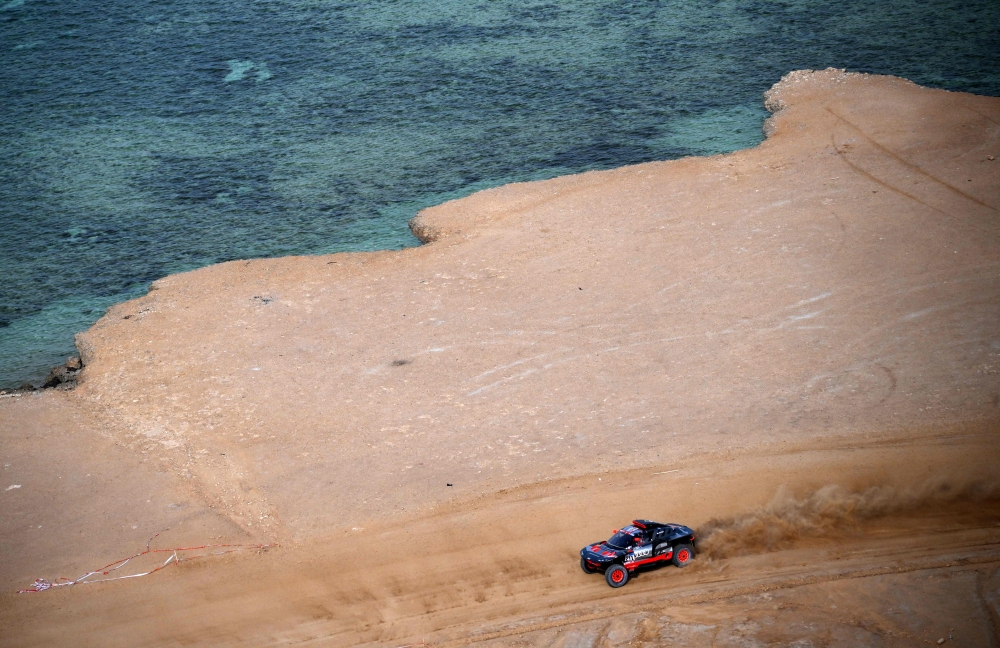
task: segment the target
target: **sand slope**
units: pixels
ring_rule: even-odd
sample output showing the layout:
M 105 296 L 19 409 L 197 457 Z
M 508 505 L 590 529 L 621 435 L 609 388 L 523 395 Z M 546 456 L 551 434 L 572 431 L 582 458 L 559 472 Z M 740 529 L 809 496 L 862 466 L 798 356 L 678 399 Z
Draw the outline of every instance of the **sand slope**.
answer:
M 844 447 L 815 444 L 774 453 L 737 453 L 682 462 L 672 474 L 635 470 L 540 483 L 334 534 L 256 555 L 231 556 L 185 563 L 145 579 L 26 595 L 0 595 L 0 645 L 135 646 L 211 645 L 216 646 L 401 646 L 424 641 L 433 646 L 617 646 L 797 645 L 899 646 L 928 645 L 951 632 L 962 646 L 991 646 L 1000 615 L 1000 506 L 993 468 L 1000 459 L 997 430 L 962 425 Z M 620 591 L 606 587 L 600 574 L 585 575 L 578 566 L 578 548 L 605 536 L 632 515 L 685 522 L 698 528 L 704 551 L 688 569 L 668 567 L 640 574 Z M 739 532 L 721 545 L 704 531 L 711 517 L 723 518 L 713 525 Z M 755 532 L 757 520 L 782 531 L 775 537 Z M 782 487 L 788 489 L 770 507 L 767 503 Z
M 914 438 L 961 423 L 974 427 L 983 457 L 995 448 L 1000 409 L 1000 160 L 1000 100 L 922 88 L 902 79 L 827 71 L 790 73 L 767 94 L 769 138 L 759 147 L 729 155 L 656 163 L 493 189 L 422 212 L 412 227 L 429 245 L 399 252 L 237 261 L 161 279 L 145 297 L 115 307 L 77 342 L 86 363 L 81 386 L 70 392 L 0 399 L 0 446 L 23 488 L 0 493 L 3 582 L 10 586 L 74 563 L 84 570 L 120 542 L 134 543 L 170 525 L 174 534 L 284 543 L 286 550 L 397 515 L 420 520 L 454 500 L 492 521 L 492 501 L 474 498 L 519 485 L 573 479 L 596 475 L 720 466 L 740 455 L 744 464 L 797 448 L 851 447 Z M 43 505 L 38 489 L 59 481 L 59 470 L 48 471 L 55 442 L 62 453 L 102 471 L 103 485 L 88 489 L 51 485 Z M 27 518 L 44 507 L 60 529 L 41 550 Z M 143 511 L 143 495 L 156 492 L 162 501 L 189 506 L 183 533 L 175 508 Z M 769 482 L 739 500 L 745 507 L 768 500 L 777 484 Z M 578 534 L 566 530 L 558 539 L 570 570 Z M 736 485 L 702 505 L 724 509 L 745 486 Z M 601 522 L 639 514 L 606 500 Z M 203 593 L 206 583 L 174 574 L 171 586 Z M 24 635 L 43 603 L 16 611 Z M 565 505 L 580 508 L 570 526 L 588 521 L 588 495 Z M 364 616 L 386 599 L 375 593 L 359 616 L 368 626 L 387 622 Z M 126 535 L 101 536 L 102 521 Z M 174 636 L 165 630 L 148 636 L 152 644 Z M 376 633 L 341 637 L 347 643 L 380 636 Z M 60 511 L 86 511 L 68 522 Z M 410 637 L 405 627 L 384 636 Z M 138 520 L 126 525 L 122 506 Z M 933 473 L 933 456 L 920 469 Z
M 116 307 L 80 340 L 88 365 L 79 396 L 118 412 L 132 437 L 166 456 L 179 474 L 192 475 L 208 498 L 244 524 L 271 522 L 293 534 L 308 534 L 370 512 L 382 513 L 544 477 L 667 462 L 693 452 L 828 434 L 853 434 L 1000 414 L 1000 217 L 1000 163 L 986 158 L 1000 152 L 1000 101 L 926 89 L 899 79 L 828 72 L 792 74 L 768 94 L 772 135 L 761 147 L 727 156 L 656 163 L 486 191 L 420 214 L 416 229 L 438 242 L 407 252 L 234 262 L 160 280 L 148 297 Z

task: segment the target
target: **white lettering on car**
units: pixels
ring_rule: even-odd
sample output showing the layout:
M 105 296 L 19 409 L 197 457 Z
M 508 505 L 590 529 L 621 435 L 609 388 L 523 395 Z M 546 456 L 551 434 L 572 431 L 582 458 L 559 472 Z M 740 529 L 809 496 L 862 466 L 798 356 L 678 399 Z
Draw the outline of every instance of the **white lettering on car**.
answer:
M 652 554 L 652 545 L 647 545 L 635 548 L 632 553 L 626 558 L 626 562 L 629 562 L 637 560 L 648 557 Z

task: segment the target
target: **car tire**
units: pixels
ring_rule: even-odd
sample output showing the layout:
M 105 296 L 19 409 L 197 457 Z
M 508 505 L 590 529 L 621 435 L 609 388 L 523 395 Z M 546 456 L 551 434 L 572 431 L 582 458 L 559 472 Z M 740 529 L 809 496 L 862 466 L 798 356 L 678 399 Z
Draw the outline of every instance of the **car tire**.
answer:
M 619 564 L 615 564 L 608 568 L 605 573 L 606 582 L 613 588 L 618 588 L 623 586 L 629 581 L 629 572 L 625 567 Z
M 683 567 L 689 564 L 694 559 L 694 551 L 692 546 L 688 544 L 680 544 L 675 547 L 674 548 L 671 562 L 677 567 Z
M 589 567 L 585 558 L 581 557 L 581 567 L 584 572 L 588 574 L 592 574 L 599 570 L 597 570 Z

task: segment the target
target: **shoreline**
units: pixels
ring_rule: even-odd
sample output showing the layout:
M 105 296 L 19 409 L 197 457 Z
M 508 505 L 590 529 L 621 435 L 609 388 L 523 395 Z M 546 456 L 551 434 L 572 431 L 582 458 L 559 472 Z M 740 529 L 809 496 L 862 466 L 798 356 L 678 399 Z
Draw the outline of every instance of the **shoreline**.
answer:
M 129 375 L 130 379 L 147 386 L 137 391 L 138 401 L 143 401 L 143 393 L 151 395 L 161 388 L 153 385 L 167 385 L 168 391 L 175 379 L 161 370 L 154 376 L 145 377 L 141 374 L 146 369 L 135 371 L 144 363 L 139 359 L 152 353 L 136 347 L 124 354 L 114 348 L 121 343 L 118 339 L 121 335 L 132 336 L 127 330 L 132 325 L 147 327 L 144 323 L 147 318 L 155 318 L 160 309 L 200 309 L 209 317 L 217 318 L 226 313 L 225 309 L 209 315 L 213 310 L 212 304 L 199 304 L 186 302 L 194 295 L 203 295 L 198 299 L 214 300 L 212 283 L 216 283 L 224 294 L 247 293 L 240 301 L 237 314 L 244 330 L 250 330 L 253 319 L 277 307 L 304 317 L 310 315 L 310 302 L 316 302 L 317 298 L 287 282 L 301 280 L 308 281 L 322 291 L 330 291 L 323 286 L 341 286 L 347 283 L 360 285 L 374 278 L 371 287 L 361 286 L 361 292 L 368 292 L 378 287 L 378 283 L 387 279 L 376 275 L 396 273 L 401 276 L 397 283 L 404 284 L 413 280 L 406 275 L 413 273 L 412 266 L 426 263 L 434 264 L 448 258 L 448 249 L 457 249 L 469 241 L 494 236 L 502 240 L 517 230 L 506 226 L 509 221 L 520 221 L 525 224 L 515 226 L 523 229 L 525 225 L 537 244 L 556 240 L 552 227 L 536 227 L 524 214 L 552 214 L 552 206 L 593 192 L 615 191 L 616 187 L 628 185 L 650 186 L 650 181 L 644 181 L 641 177 L 644 173 L 653 177 L 652 183 L 674 175 L 682 175 L 692 168 L 700 168 L 734 183 L 739 183 L 744 169 L 758 163 L 753 158 L 769 155 L 782 137 L 798 137 L 796 131 L 811 126 L 806 121 L 817 118 L 817 112 L 809 108 L 809 104 L 798 107 L 800 115 L 795 115 L 795 110 L 789 111 L 789 105 L 793 106 L 801 93 L 799 88 L 818 84 L 823 86 L 823 91 L 842 95 L 844 90 L 853 85 L 851 92 L 855 92 L 857 87 L 872 83 L 894 89 L 898 88 L 923 97 L 940 96 L 959 97 L 962 93 L 952 93 L 921 88 L 907 81 L 895 78 L 846 73 L 840 70 L 827 70 L 819 72 L 800 71 L 790 73 L 765 94 L 765 105 L 773 113 L 763 127 L 769 132 L 769 137 L 757 147 L 729 154 L 704 158 L 687 158 L 663 162 L 654 162 L 611 170 L 590 172 L 543 181 L 508 185 L 478 192 L 468 197 L 452 201 L 424 210 L 411 221 L 411 228 L 417 238 L 434 244 L 398 251 L 362 253 L 349 253 L 312 257 L 289 257 L 274 259 L 237 260 L 163 278 L 153 283 L 148 294 L 143 297 L 113 306 L 104 317 L 89 330 L 77 336 L 77 346 L 86 369 L 82 373 L 83 383 L 77 391 L 80 398 L 94 403 L 96 399 L 104 399 L 101 406 L 118 410 L 118 415 L 129 421 L 126 426 L 131 432 L 125 433 L 132 438 L 127 443 L 140 445 L 170 451 L 196 442 L 192 439 L 183 440 L 185 433 L 178 429 L 171 429 L 171 424 L 150 424 L 150 421 L 168 421 L 174 417 L 174 427 L 184 428 L 200 425 L 188 415 L 183 415 L 178 419 L 161 406 L 145 412 L 128 404 L 129 398 L 118 394 L 123 391 L 118 379 L 113 376 Z M 862 398 L 859 403 L 865 409 L 875 404 L 884 405 L 883 401 L 894 393 L 899 380 L 894 371 L 883 362 L 872 358 L 867 366 L 859 369 L 849 369 L 846 375 L 830 377 L 820 373 L 808 378 L 806 389 L 799 398 L 810 399 L 810 391 L 816 391 L 817 383 L 833 380 L 832 384 L 823 386 L 812 398 L 823 397 L 823 392 L 836 394 L 844 390 L 859 389 L 876 391 L 877 395 L 870 399 Z M 485 376 L 500 377 L 500 382 L 486 379 L 471 389 L 465 389 L 465 397 L 473 399 L 488 391 L 507 388 L 511 383 L 522 379 L 517 371 L 510 372 L 506 367 L 521 367 L 531 374 L 540 370 L 532 368 L 533 357 L 540 355 L 525 352 L 526 357 L 511 357 L 510 362 L 500 363 L 500 369 L 485 367 Z M 377 375 L 387 371 L 406 374 L 414 371 L 416 358 L 431 360 L 438 352 L 436 343 L 393 353 L 401 357 L 371 359 L 375 364 L 362 370 L 362 374 Z M 806 319 L 787 319 L 775 322 L 775 331 L 783 329 L 793 322 L 795 329 L 809 330 L 803 327 L 813 325 L 809 320 L 813 317 L 811 304 L 817 304 L 816 308 L 822 310 L 823 305 L 836 291 L 827 290 L 828 286 L 807 291 L 797 301 L 802 303 L 793 307 L 804 312 L 790 317 Z M 829 221 L 809 225 L 822 229 L 820 235 L 825 239 L 842 238 L 846 227 L 843 216 L 832 214 L 826 203 L 831 198 L 823 198 L 819 206 L 823 219 Z M 446 285 L 478 282 L 483 284 L 476 289 L 481 295 L 486 284 L 493 284 L 493 288 L 504 288 L 503 272 L 509 272 L 502 268 L 483 268 L 474 279 L 439 279 L 438 283 Z M 739 331 L 745 327 L 739 318 L 720 323 L 716 332 L 705 331 L 705 335 L 712 339 L 725 340 L 727 336 L 742 335 L 756 335 L 751 331 Z M 160 357 L 155 363 L 162 365 L 168 362 L 170 357 L 183 349 L 178 344 L 186 346 L 190 344 L 166 330 L 152 332 L 170 345 L 168 355 Z M 814 418 L 806 426 L 819 432 L 830 425 L 821 421 L 826 411 L 811 413 L 808 408 L 795 420 Z M 369 316 L 362 311 L 370 304 L 371 297 L 362 297 L 350 306 L 361 319 Z M 198 335 L 211 344 L 217 344 L 223 341 L 209 328 L 197 327 Z M 714 226 L 703 222 L 694 224 L 693 239 L 696 245 L 704 246 L 704 241 L 698 242 L 704 236 L 697 230 Z M 247 376 L 257 378 L 256 374 L 248 372 L 262 371 L 261 367 L 243 366 L 237 370 L 241 380 L 246 380 Z M 667 337 L 678 341 L 663 343 L 668 347 L 678 343 L 682 345 L 697 338 L 689 333 L 680 336 L 672 335 Z M 241 420 L 232 420 L 227 425 L 242 428 L 257 426 L 250 417 L 244 416 Z M 785 418 L 784 422 L 772 421 L 771 427 L 791 431 L 791 419 Z M 894 420 L 890 417 L 885 423 L 891 423 L 898 427 L 915 423 L 917 419 Z M 947 186 L 944 191 L 968 203 L 971 198 Z M 112 356 L 112 361 L 107 369 L 100 366 L 102 352 Z M 989 206 L 973 197 L 971 207 L 990 210 Z M 588 233 L 585 229 L 574 233 L 589 249 L 590 245 L 585 242 Z M 303 293 L 289 299 L 280 294 L 286 290 Z M 837 151 L 839 159 L 849 158 L 843 153 L 851 148 L 851 143 L 846 143 L 843 151 Z M 209 367 L 200 370 L 203 380 L 215 372 Z M 836 118 L 838 125 L 843 120 L 826 109 L 824 119 Z M 661 344 L 651 340 L 639 342 L 639 348 Z M 775 224 L 772 237 L 782 236 L 780 224 Z M 777 165 L 771 165 L 779 170 L 778 176 L 788 174 L 779 172 L 782 164 L 788 165 L 790 161 L 779 161 Z M 605 281 L 600 274 L 589 278 L 590 283 Z M 606 290 L 614 291 L 619 289 L 613 282 L 607 282 Z M 285 366 L 282 380 L 294 379 Z M 266 401 L 259 394 L 255 399 L 259 409 Z M 725 262 L 735 270 L 739 267 L 739 260 Z M 203 429 L 194 436 L 200 436 L 211 431 L 214 426 L 209 425 L 207 429 Z M 425 286 L 432 280 L 426 278 L 417 280 L 419 286 Z M 398 303 L 388 308 L 402 311 L 408 310 Z M 569 265 L 561 268 L 554 268 L 556 275 L 573 266 Z M 942 211 L 929 201 L 930 209 L 938 214 Z M 413 426 L 413 421 L 396 421 L 403 426 Z M 286 330 L 273 333 L 280 338 L 291 331 Z M 388 413 L 388 419 L 399 418 L 399 412 Z M 682 276 L 678 276 L 664 289 L 670 289 Z M 756 415 L 768 418 L 766 407 Z M 236 389 L 245 398 L 250 394 L 244 389 Z M 242 343 L 254 343 L 251 336 L 244 338 Z M 506 246 L 497 258 L 510 253 Z M 323 316 L 339 317 L 334 310 Z M 232 353 L 220 345 L 219 349 L 223 354 Z M 860 422 L 850 423 L 848 418 L 847 427 L 856 427 Z M 881 423 L 873 422 L 863 426 L 878 427 Z M 977 98 L 984 103 L 992 102 L 991 98 Z M 109 397 L 117 402 L 113 407 L 108 405 Z M 785 197 L 777 196 L 776 202 L 788 201 Z M 601 227 L 592 221 L 585 227 Z M 424 317 L 431 321 L 431 313 L 425 311 Z M 362 351 L 356 348 L 355 352 L 372 352 L 370 347 Z M 185 367 L 193 367 L 190 360 L 185 360 Z M 585 293 L 584 286 L 577 286 L 578 292 Z M 501 478 L 504 473 L 502 469 L 494 475 Z M 595 347 L 591 354 L 600 354 L 599 348 Z M 753 420 L 744 413 L 740 419 Z M 398 337 L 401 333 L 390 333 L 389 337 Z M 590 324 L 600 330 L 603 324 Z M 315 347 L 318 341 L 310 340 L 309 344 Z M 274 275 L 283 275 L 289 278 L 283 280 Z M 441 292 L 430 290 L 431 297 Z M 399 311 L 398 316 L 406 317 L 407 313 Z M 922 309 L 914 308 L 912 313 L 920 313 Z M 392 366 L 395 361 L 403 362 L 397 367 Z M 187 470 L 181 467 L 178 471 L 183 475 Z M 371 304 L 376 311 L 381 307 L 377 304 Z M 701 272 L 713 272 L 707 266 Z M 460 299 L 470 299 L 471 295 L 466 294 Z M 338 308 L 343 306 L 341 297 L 338 301 Z M 184 460 L 182 464 L 189 465 L 191 460 Z M 263 504 L 260 513 L 269 507 Z M 391 429 L 398 430 L 403 428 L 397 425 Z M 541 356 L 553 356 L 551 351 Z M 198 398 L 193 394 L 188 394 L 188 398 Z M 390 284 L 385 290 L 394 291 Z M 537 308 L 530 315 L 537 316 Z M 244 365 L 253 363 L 248 358 Z M 403 377 L 403 382 L 407 384 L 409 379 Z M 720 213 L 719 220 L 727 217 Z M 735 216 L 740 221 L 746 217 Z M 469 261 L 459 261 L 463 266 Z M 413 295 L 418 295 L 417 290 L 412 290 Z M 529 348 L 538 342 L 530 342 Z M 125 388 L 129 393 L 136 390 Z M 842 239 L 838 244 L 842 250 Z M 466 309 L 477 309 L 466 305 Z M 858 169 L 858 163 L 851 168 Z M 551 438 L 550 443 L 559 440 Z M 578 269 L 574 271 L 579 274 L 582 270 Z M 252 285 L 263 286 L 256 289 Z M 277 357 L 285 357 L 280 352 Z M 878 188 L 871 192 L 877 194 Z M 697 258 L 692 261 L 698 265 Z M 511 249 L 518 248 L 516 243 Z M 440 277 L 442 273 L 433 273 Z M 911 317 L 909 313 L 902 317 Z M 479 334 L 472 331 L 474 337 Z M 557 362 L 566 362 L 557 358 Z M 765 163 L 762 168 L 769 168 Z M 864 204 L 863 209 L 870 208 Z M 230 302 L 229 307 L 236 306 Z M 730 207 L 722 207 L 728 211 Z M 417 272 L 427 272 L 421 269 Z
M 768 92 L 767 139 L 757 147 L 723 155 L 658 162 L 493 188 L 422 211 L 410 226 L 427 245 L 395 251 L 233 261 L 157 280 L 146 296 L 116 305 L 76 342 L 84 365 L 78 388 L 0 399 L 0 423 L 8 482 L 18 485 L 1 500 L 3 550 L 22 559 L 5 569 L 40 571 L 62 550 L 61 566 L 104 555 L 168 526 L 177 540 L 277 541 L 292 547 L 369 520 L 423 519 L 457 501 L 488 517 L 490 499 L 503 490 L 575 484 L 590 475 L 622 475 L 683 464 L 714 471 L 801 446 L 821 456 L 831 445 L 874 452 L 893 437 L 919 444 L 917 430 L 977 425 L 988 449 L 1000 424 L 1000 357 L 999 162 L 1000 99 L 923 88 L 902 79 L 827 70 L 790 72 Z M 115 533 L 102 534 L 100 520 L 114 520 Z M 70 552 L 59 548 L 85 530 Z

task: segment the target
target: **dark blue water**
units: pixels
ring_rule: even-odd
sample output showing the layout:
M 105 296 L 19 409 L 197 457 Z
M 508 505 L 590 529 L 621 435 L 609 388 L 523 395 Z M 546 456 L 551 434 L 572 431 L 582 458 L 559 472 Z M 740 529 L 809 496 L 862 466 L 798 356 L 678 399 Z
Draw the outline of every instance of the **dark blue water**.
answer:
M 0 1 L 0 387 L 37 379 L 73 351 L 72 334 L 90 326 L 110 304 L 141 294 L 152 280 L 164 275 L 234 258 L 415 246 L 405 223 L 420 208 L 492 185 L 652 160 L 735 150 L 761 141 L 761 93 L 790 69 L 834 67 L 904 76 L 929 86 L 1000 95 L 1000 4 L 997 0 L 856 2 L 672 0 L 523 2 L 452 0 L 338 2 L 323 0 Z

